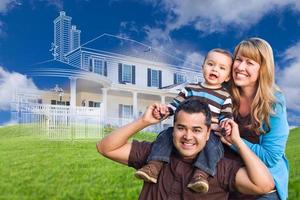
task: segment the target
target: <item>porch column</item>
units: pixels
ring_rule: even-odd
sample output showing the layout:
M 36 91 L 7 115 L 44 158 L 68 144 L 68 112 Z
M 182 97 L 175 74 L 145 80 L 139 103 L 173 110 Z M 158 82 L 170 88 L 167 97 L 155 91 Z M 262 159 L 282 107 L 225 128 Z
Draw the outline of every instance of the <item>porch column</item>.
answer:
M 136 118 L 138 117 L 138 113 L 137 100 L 137 92 L 135 91 L 131 92 L 133 93 L 133 117 Z
M 102 93 L 103 97 L 102 102 L 102 106 L 101 104 L 102 109 L 101 109 L 103 113 L 102 112 L 102 116 L 104 119 L 107 115 L 107 93 L 108 89 L 106 88 L 102 88 Z
M 71 77 L 70 80 L 70 106 L 72 107 L 76 107 L 76 78 Z
M 163 95 L 161 95 L 161 104 L 165 104 L 165 96 Z

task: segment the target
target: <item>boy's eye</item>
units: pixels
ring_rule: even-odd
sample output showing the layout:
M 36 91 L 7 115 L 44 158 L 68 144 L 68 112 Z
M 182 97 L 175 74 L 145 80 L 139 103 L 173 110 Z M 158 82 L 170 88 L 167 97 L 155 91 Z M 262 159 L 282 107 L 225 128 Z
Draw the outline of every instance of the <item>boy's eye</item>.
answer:
M 225 70 L 227 68 L 223 67 L 220 67 L 221 70 Z
M 213 63 L 209 62 L 210 63 L 206 63 L 208 64 L 206 65 L 213 66 Z

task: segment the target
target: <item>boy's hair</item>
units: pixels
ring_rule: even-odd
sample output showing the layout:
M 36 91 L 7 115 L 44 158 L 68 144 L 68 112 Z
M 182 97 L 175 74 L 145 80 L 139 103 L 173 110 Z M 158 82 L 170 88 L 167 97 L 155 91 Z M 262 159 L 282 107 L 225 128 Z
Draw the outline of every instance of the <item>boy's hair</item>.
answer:
M 203 101 L 201 98 L 197 97 L 191 97 L 187 99 L 180 103 L 176 110 L 174 114 L 174 124 L 175 124 L 177 117 L 178 113 L 181 111 L 183 111 L 190 114 L 199 113 L 205 114 L 204 115 L 206 119 L 204 124 L 208 127 L 212 126 L 211 125 L 211 112 L 207 103 L 203 102 Z
M 231 58 L 231 60 L 233 60 L 233 56 L 231 52 L 227 50 L 219 48 L 213 48 L 215 49 L 211 49 L 210 52 L 209 50 L 205 57 L 203 63 L 204 64 L 206 60 L 208 55 L 210 54 L 208 53 L 217 52 L 223 54 Z

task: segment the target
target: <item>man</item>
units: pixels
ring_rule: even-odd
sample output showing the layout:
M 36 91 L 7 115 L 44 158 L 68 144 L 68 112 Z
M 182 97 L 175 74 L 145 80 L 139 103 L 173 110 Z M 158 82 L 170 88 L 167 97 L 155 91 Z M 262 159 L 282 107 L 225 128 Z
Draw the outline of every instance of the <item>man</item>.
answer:
M 215 176 L 208 179 L 208 181 L 211 186 L 207 194 L 196 193 L 188 189 L 187 185 L 193 173 L 194 168 L 192 164 L 197 155 L 204 147 L 207 141 L 213 142 L 217 139 L 215 135 L 210 135 L 211 115 L 207 104 L 202 103 L 201 100 L 191 98 L 181 103 L 175 113 L 174 117 L 173 140 L 174 147 L 169 163 L 164 164 L 158 179 L 157 184 L 145 183 L 140 194 L 140 199 L 209 199 L 227 199 L 229 191 L 237 190 L 237 191 L 248 194 L 261 194 L 266 193 L 274 188 L 274 182 L 266 167 L 245 144 L 239 136 L 237 124 L 230 120 L 228 122 L 232 129 L 231 134 L 227 137 L 230 143 L 235 145 L 244 161 L 246 167 L 242 167 L 241 163 L 223 158 L 219 162 L 217 166 L 217 172 Z M 151 143 L 134 141 L 128 142 L 129 138 L 147 126 L 160 122 L 152 114 L 156 104 L 152 104 L 146 111 L 142 117 L 114 131 L 109 135 L 103 138 L 97 145 L 98 151 L 103 155 L 113 160 L 138 169 L 145 164 L 151 148 Z

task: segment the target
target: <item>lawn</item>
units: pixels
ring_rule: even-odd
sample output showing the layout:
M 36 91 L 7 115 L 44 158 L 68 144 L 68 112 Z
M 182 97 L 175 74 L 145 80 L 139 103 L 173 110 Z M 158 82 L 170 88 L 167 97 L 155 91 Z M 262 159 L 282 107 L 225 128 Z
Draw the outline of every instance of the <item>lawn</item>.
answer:
M 99 155 L 95 147 L 97 140 L 50 140 L 38 138 L 32 132 L 29 128 L 12 126 L 8 127 L 0 128 L 0 199 L 10 200 L 31 199 L 56 199 L 103 199 L 107 200 L 114 199 L 136 199 L 143 183 L 133 177 L 134 170 L 108 160 Z M 300 199 L 300 129 L 295 129 L 291 131 L 287 147 L 287 152 L 290 163 L 290 199 Z M 152 140 L 156 135 L 148 133 L 140 133 L 136 138 L 143 139 Z

